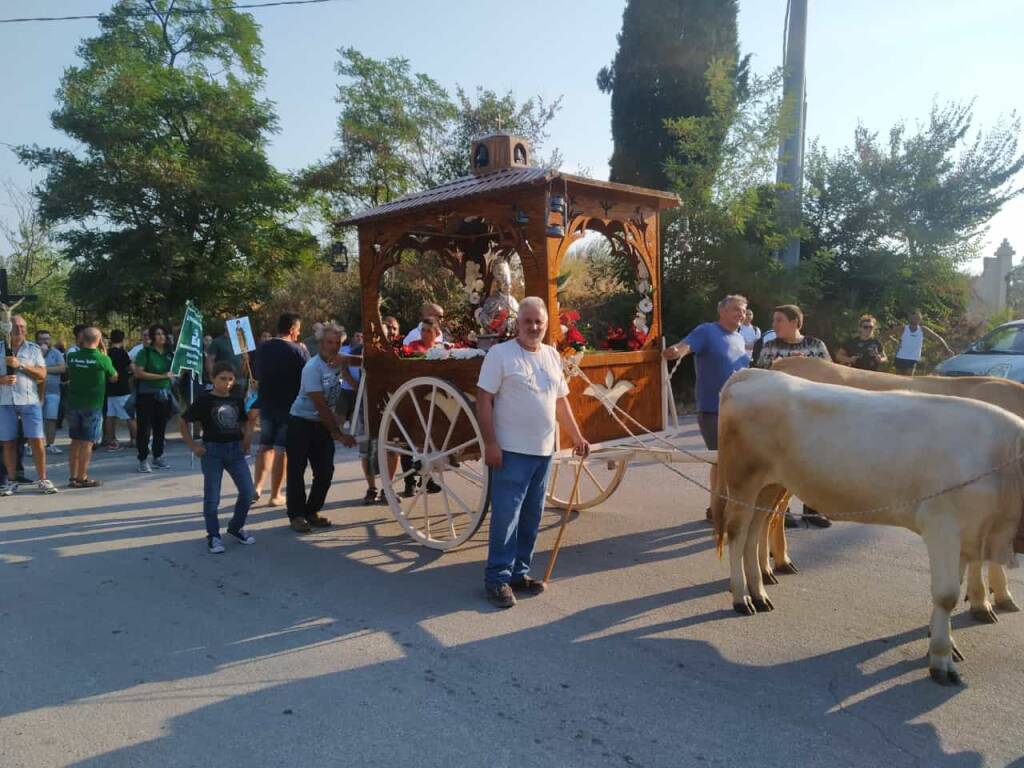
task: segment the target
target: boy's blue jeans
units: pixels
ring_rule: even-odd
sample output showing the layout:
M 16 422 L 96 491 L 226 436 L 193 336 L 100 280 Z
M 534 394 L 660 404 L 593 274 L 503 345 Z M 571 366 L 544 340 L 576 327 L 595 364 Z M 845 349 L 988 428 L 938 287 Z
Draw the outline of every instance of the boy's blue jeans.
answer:
M 204 496 L 203 511 L 208 537 L 220 536 L 218 509 L 220 501 L 223 472 L 227 471 L 236 486 L 238 493 L 233 516 L 228 526 L 228 531 L 237 532 L 243 528 L 255 493 L 253 481 L 240 441 L 226 443 L 204 442 L 205 453 L 201 458 L 201 466 L 204 477 Z
M 502 467 L 490 470 L 491 517 L 488 556 L 485 573 L 485 584 L 490 587 L 522 579 L 529 573 L 544 504 L 552 456 L 538 456 L 502 451 Z

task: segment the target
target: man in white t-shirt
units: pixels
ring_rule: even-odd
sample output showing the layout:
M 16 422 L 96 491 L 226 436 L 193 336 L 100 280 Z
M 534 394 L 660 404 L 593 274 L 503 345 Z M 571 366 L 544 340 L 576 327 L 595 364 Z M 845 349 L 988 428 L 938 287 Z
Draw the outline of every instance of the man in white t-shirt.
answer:
M 486 354 L 478 381 L 477 415 L 485 445 L 485 461 L 490 469 L 491 520 L 488 556 L 485 572 L 485 587 L 489 600 L 500 608 L 511 608 L 516 602 L 513 589 L 536 595 L 544 591 L 545 584 L 528 576 L 542 513 L 552 455 L 557 448 L 556 420 L 570 435 L 576 455 L 587 457 L 590 448 L 575 420 L 567 398 L 569 390 L 556 349 L 542 342 L 549 324 L 546 306 L 539 297 L 528 297 L 519 304 L 516 339 L 493 346 Z
M 738 330 L 744 340 L 745 347 L 748 352 L 752 351 L 756 342 L 761 338 L 761 329 L 753 324 L 753 311 L 748 307 L 743 321 Z
M 919 310 L 913 310 L 908 317 L 908 323 L 904 326 L 901 336 L 898 341 L 899 345 L 893 361 L 894 372 L 901 375 L 914 376 L 917 364 L 921 361 L 925 333 L 929 334 L 939 341 L 945 348 L 949 354 L 953 354 L 952 350 L 941 336 L 921 324 L 921 319 Z

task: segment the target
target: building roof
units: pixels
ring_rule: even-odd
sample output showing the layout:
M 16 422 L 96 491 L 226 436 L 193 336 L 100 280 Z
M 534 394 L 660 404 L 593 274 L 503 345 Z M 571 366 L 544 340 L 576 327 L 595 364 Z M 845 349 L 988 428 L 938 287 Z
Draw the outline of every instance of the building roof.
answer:
M 410 194 L 343 219 L 336 223 L 340 226 L 347 226 L 390 217 L 434 206 L 498 192 L 504 192 L 524 187 L 543 184 L 556 179 L 563 179 L 570 183 L 625 193 L 654 199 L 658 208 L 676 207 L 679 201 L 675 194 L 610 182 L 594 180 L 561 173 L 554 170 L 530 167 L 498 170 L 488 174 L 466 176 L 424 191 Z

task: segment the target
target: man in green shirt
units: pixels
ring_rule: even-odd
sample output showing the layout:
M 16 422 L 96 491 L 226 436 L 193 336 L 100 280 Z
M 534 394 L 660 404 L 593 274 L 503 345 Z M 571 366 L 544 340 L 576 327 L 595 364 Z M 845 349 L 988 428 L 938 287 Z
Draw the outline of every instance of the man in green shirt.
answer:
M 101 420 L 106 383 L 118 381 L 118 375 L 112 361 L 100 348 L 102 336 L 98 329 L 90 326 L 81 331 L 79 348 L 67 355 L 66 362 L 69 381 L 69 406 L 68 411 L 69 435 L 71 439 L 69 488 L 90 488 L 100 486 L 100 481 L 88 478 L 88 469 L 91 458 L 94 438 Z

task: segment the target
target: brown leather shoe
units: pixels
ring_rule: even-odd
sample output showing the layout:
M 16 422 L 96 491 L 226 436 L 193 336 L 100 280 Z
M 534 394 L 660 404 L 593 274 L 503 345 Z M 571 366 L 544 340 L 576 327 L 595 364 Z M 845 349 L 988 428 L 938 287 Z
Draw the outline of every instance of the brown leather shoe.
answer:
M 513 590 L 517 592 L 524 592 L 532 596 L 536 596 L 541 594 L 546 590 L 546 585 L 543 581 L 539 581 L 526 576 L 521 579 L 513 579 L 510 585 Z
M 298 517 L 290 520 L 290 526 L 295 532 L 306 533 L 311 531 L 310 525 L 304 518 Z
M 510 586 L 504 583 L 495 586 L 485 585 L 486 593 L 489 601 L 498 608 L 507 609 L 516 605 L 516 599 Z
M 309 525 L 315 528 L 326 528 L 331 526 L 332 522 L 326 518 L 316 515 L 306 519 Z

